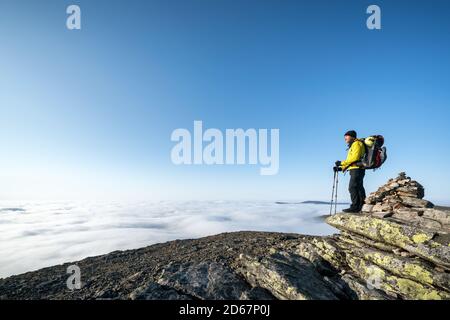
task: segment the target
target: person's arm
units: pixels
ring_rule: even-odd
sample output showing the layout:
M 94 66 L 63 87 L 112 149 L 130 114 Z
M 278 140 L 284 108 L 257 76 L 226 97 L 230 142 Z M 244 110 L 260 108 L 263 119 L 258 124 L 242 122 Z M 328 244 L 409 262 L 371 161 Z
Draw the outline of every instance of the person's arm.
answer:
M 351 146 L 347 156 L 347 159 L 341 162 L 341 167 L 344 171 L 345 170 L 351 165 L 361 160 L 362 157 L 364 153 L 364 148 L 361 141 L 355 141 Z

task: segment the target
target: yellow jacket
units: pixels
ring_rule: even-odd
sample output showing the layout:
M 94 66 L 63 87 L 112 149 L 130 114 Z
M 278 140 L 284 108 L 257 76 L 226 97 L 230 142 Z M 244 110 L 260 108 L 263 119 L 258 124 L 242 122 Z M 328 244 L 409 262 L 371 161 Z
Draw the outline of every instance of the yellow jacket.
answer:
M 365 153 L 365 147 L 362 141 L 358 140 L 355 140 L 351 145 L 348 152 L 347 157 L 347 159 L 341 162 L 341 167 L 343 171 L 348 170 L 358 169 L 359 167 L 353 164 L 361 160 Z

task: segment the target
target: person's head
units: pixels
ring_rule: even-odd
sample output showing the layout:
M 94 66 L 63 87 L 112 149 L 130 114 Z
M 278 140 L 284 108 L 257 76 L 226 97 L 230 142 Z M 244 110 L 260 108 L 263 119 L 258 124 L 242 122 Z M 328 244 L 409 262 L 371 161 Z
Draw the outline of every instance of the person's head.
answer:
M 352 143 L 357 137 L 357 135 L 356 131 L 352 130 L 351 130 L 347 132 L 346 132 L 344 136 L 345 142 L 348 144 Z

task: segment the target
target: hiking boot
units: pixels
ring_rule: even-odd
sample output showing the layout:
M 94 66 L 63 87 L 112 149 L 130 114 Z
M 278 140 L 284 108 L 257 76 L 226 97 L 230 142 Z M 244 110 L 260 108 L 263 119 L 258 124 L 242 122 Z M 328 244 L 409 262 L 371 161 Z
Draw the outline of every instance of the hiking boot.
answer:
M 359 213 L 360 211 L 360 210 L 352 208 L 347 208 L 349 209 L 343 209 L 342 211 L 346 213 Z

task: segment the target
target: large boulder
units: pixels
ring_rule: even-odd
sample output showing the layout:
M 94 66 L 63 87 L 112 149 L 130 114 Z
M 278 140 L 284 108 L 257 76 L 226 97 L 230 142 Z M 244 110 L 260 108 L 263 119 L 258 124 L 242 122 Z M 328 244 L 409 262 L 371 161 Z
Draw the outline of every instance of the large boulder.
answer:
M 338 296 L 333 291 L 330 287 L 330 284 L 325 281 L 323 276 L 319 273 L 311 262 L 297 255 L 284 252 L 280 252 L 261 259 L 252 256 L 241 255 L 238 263 L 238 272 L 250 283 L 254 286 L 259 286 L 266 289 L 279 299 L 286 300 L 337 300 Z

